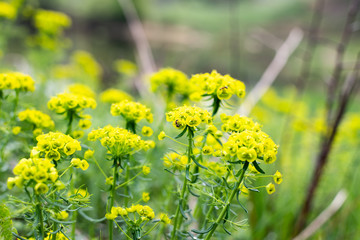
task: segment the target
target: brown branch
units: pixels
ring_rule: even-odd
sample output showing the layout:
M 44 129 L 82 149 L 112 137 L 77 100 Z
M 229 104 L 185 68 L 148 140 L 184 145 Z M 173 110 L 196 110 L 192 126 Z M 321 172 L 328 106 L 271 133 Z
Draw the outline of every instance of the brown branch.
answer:
M 332 148 L 332 145 L 340 123 L 343 118 L 351 96 L 352 96 L 358 86 L 359 71 L 360 63 L 360 56 L 358 59 L 354 67 L 354 71 L 348 77 L 344 83 L 342 89 L 339 101 L 339 106 L 335 115 L 334 121 L 331 125 L 327 125 L 331 132 L 326 136 L 324 137 L 321 150 L 317 158 L 315 170 L 313 174 L 305 200 L 297 222 L 295 230 L 295 234 L 298 234 L 304 227 L 306 223 L 307 218 L 312 206 L 313 199 L 325 166 L 328 160 L 328 157 Z
M 336 93 L 336 88 L 337 90 L 340 80 L 343 67 L 343 60 L 347 46 L 350 41 L 353 31 L 352 27 L 357 15 L 359 11 L 360 4 L 360 0 L 353 0 L 349 10 L 344 28 L 341 39 L 340 43 L 338 44 L 336 57 L 335 62 L 335 66 L 331 77 L 328 83 L 327 104 L 327 120 L 329 123 L 332 121 L 332 117 L 334 109 L 334 101 Z
M 142 24 L 137 13 L 136 9 L 133 4 L 132 0 L 118 0 L 119 5 L 122 7 L 125 16 L 129 27 L 130 32 L 135 43 L 143 74 L 144 75 L 150 74 L 156 71 L 155 63 L 150 46 L 148 41 Z M 144 87 L 144 83 L 140 81 L 144 76 L 139 76 L 135 81 L 135 86 L 140 94 L 144 94 L 146 91 Z
M 263 74 L 258 82 L 255 86 L 247 96 L 241 107 L 239 108 L 238 113 L 245 115 L 248 115 L 256 104 L 266 92 L 274 81 L 275 81 L 277 77 L 288 61 L 289 58 L 294 51 L 299 45 L 303 37 L 303 31 L 297 28 L 292 29 L 287 38 L 282 45 L 277 51 L 275 56 Z

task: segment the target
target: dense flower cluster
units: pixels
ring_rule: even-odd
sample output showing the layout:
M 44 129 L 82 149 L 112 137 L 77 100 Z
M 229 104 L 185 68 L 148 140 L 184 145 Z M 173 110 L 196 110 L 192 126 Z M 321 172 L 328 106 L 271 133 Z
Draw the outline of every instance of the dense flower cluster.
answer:
M 186 127 L 192 127 L 190 128 L 197 127 L 199 124 L 204 123 L 209 124 L 212 122 L 212 118 L 210 113 L 208 111 L 196 106 L 183 106 L 181 107 L 175 108 L 175 109 L 167 113 L 166 114 L 166 119 L 168 122 L 172 122 L 174 127 L 178 129 L 183 129 Z
M 184 155 L 181 155 L 177 153 L 173 152 L 166 154 L 163 159 L 163 165 L 167 168 L 171 169 L 172 170 L 184 170 L 188 162 L 188 157 Z
M 27 109 L 18 113 L 18 117 L 20 121 L 26 121 L 32 124 L 38 129 L 43 129 L 45 128 L 50 129 L 54 128 L 55 125 L 50 116 L 46 114 L 41 112 L 42 111 L 36 110 Z
M 10 4 L 6 2 L 0 2 L 0 20 L 1 18 L 14 19 L 16 16 L 16 9 Z
M 113 156 L 118 157 L 122 157 L 129 154 L 132 154 L 142 149 L 146 150 L 154 145 L 152 141 L 143 141 L 140 136 L 137 135 L 130 132 L 125 129 L 108 125 L 108 126 L 91 131 L 88 135 L 88 140 L 95 141 L 99 139 L 102 145 L 108 149 Z
M 56 96 L 51 98 L 48 103 L 48 107 L 49 109 L 54 111 L 59 114 L 60 114 L 64 113 L 68 111 L 79 112 L 86 108 L 90 108 L 94 109 L 96 106 L 96 101 L 92 98 L 87 97 L 69 93 L 61 93 Z
M 57 161 L 61 159 L 61 157 L 65 157 L 69 156 L 73 154 L 77 151 L 81 150 L 80 142 L 76 140 L 69 136 L 59 132 L 48 132 L 50 133 L 40 135 L 36 139 L 38 142 L 36 147 L 32 151 L 32 155 L 35 156 L 45 157 L 45 158 L 50 160 Z
M 48 34 L 55 35 L 61 34 L 65 28 L 69 27 L 71 24 L 71 19 L 65 14 L 60 12 L 45 10 L 37 10 L 34 19 L 34 23 L 36 28 L 40 31 Z
M 124 101 L 117 103 L 113 103 L 111 107 L 111 111 L 110 111 L 113 116 L 118 116 L 120 115 L 124 117 L 126 121 L 132 121 L 137 123 L 138 122 L 143 119 L 147 119 L 146 120 L 151 123 L 153 120 L 153 116 L 150 109 L 143 105 L 137 102 L 127 101 L 129 100 L 124 100 Z
M 128 60 L 123 59 L 119 59 L 114 62 L 114 69 L 118 72 L 125 75 L 130 77 L 135 75 L 138 69 L 137 68 L 136 64 Z
M 128 94 L 127 93 L 117 89 L 111 88 L 104 91 L 100 94 L 100 100 L 103 102 L 112 103 L 116 103 L 120 102 L 124 100 L 128 100 L 131 101 L 132 99 L 132 97 Z
M 206 95 L 216 96 L 219 100 L 228 99 L 234 94 L 241 98 L 245 96 L 245 87 L 244 83 L 240 81 L 235 79 L 228 75 L 222 75 L 214 70 L 210 73 L 206 73 L 193 75 L 190 81 L 192 88 L 192 93 L 190 97 L 193 101 L 200 100 L 201 96 Z
M 73 84 L 69 86 L 68 89 L 70 93 L 74 94 L 91 98 L 95 98 L 96 95 L 92 89 L 86 85 L 82 84 Z
M 169 93 L 173 93 L 174 92 L 182 94 L 186 93 L 189 89 L 189 82 L 187 76 L 182 72 L 178 70 L 176 70 L 172 68 L 165 68 L 158 71 L 159 72 L 153 74 L 150 78 L 151 88 L 151 90 L 155 92 L 156 91 L 161 87 L 165 87 Z
M 35 90 L 34 81 L 30 76 L 22 73 L 17 72 L 14 72 L 10 73 L 1 73 L 0 76 L 0 90 L 10 89 L 12 90 L 27 91 L 31 91 L 31 92 Z
M 146 205 L 145 206 L 138 204 L 136 205 L 132 205 L 132 206 L 128 208 L 116 207 L 112 207 L 111 212 L 112 213 L 108 213 L 104 216 L 108 219 L 113 220 L 117 217 L 120 216 L 128 216 L 130 220 L 130 216 L 127 215 L 130 213 L 137 213 L 140 217 L 141 221 L 152 220 L 155 216 L 153 209 Z M 135 223 L 136 221 L 136 217 L 134 221 Z
M 39 194 L 43 194 L 49 191 L 48 183 L 49 184 L 55 183 L 58 178 L 58 172 L 55 167 L 53 163 L 48 159 L 38 158 L 31 158 L 27 159 L 23 158 L 19 162 L 14 168 L 13 173 L 17 176 L 8 178 L 7 185 L 9 189 L 12 189 L 15 185 L 20 188 L 23 186 L 29 186 L 29 185 L 33 186 L 36 193 Z
M 261 131 L 256 132 L 248 130 L 245 130 L 239 133 L 232 133 L 229 138 L 227 142 L 223 146 L 223 154 L 228 157 L 236 155 L 239 160 L 244 161 L 253 162 L 258 159 L 263 160 L 264 162 L 269 164 L 275 162 L 278 147 L 269 136 L 265 133 Z
M 229 116 L 225 114 L 221 114 L 220 116 L 223 124 L 221 129 L 225 132 L 241 132 L 245 130 L 255 131 L 256 132 L 261 130 L 261 125 L 256 122 L 255 122 L 250 118 L 243 116 L 238 115 L 238 114 L 231 116 Z
M 101 76 L 103 71 L 100 65 L 90 53 L 85 51 L 75 51 L 72 56 L 72 59 L 74 66 L 76 70 L 79 69 L 86 73 L 86 75 L 92 78 L 93 79 L 97 79 Z

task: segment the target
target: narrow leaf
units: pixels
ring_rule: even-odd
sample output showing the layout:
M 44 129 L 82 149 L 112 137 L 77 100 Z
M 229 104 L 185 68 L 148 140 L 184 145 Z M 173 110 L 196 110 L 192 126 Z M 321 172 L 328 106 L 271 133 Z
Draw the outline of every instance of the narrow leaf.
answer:
M 204 230 L 200 230 L 192 229 L 191 231 L 198 234 L 205 234 L 209 232 L 213 229 L 214 225 L 213 223 L 211 226 L 210 224 L 210 227 Z
M 177 139 L 183 136 L 186 132 L 188 128 L 186 126 L 183 131 L 178 135 L 174 138 Z
M 265 173 L 260 167 L 256 161 L 255 161 L 251 163 L 253 164 L 253 165 L 257 171 L 263 174 L 265 174 Z

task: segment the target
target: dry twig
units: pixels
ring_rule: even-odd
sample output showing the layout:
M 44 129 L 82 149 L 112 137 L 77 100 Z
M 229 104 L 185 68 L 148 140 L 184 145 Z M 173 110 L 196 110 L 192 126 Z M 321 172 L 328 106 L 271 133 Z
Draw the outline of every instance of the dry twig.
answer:
M 241 107 L 239 108 L 238 113 L 244 115 L 248 115 L 256 104 L 266 92 L 275 80 L 288 61 L 290 56 L 299 45 L 303 37 L 303 31 L 298 28 L 293 28 L 290 32 L 287 38 L 277 51 L 275 56 L 272 61 L 267 68 L 258 82 L 255 86 L 247 96 Z

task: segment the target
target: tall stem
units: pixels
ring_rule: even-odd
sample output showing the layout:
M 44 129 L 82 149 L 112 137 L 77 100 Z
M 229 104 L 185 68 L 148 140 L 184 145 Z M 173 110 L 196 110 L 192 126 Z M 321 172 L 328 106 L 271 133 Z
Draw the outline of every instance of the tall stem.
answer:
M 42 210 L 42 206 L 38 195 L 36 195 L 36 213 L 39 219 L 39 223 L 38 227 L 40 232 L 40 240 L 43 240 L 44 238 L 45 233 L 44 232 L 44 224 Z
M 111 210 L 114 205 L 115 192 L 116 186 L 116 182 L 118 175 L 118 162 L 116 158 L 114 161 L 114 164 L 113 181 L 112 188 L 110 194 L 110 202 L 109 211 L 111 211 Z M 109 240 L 113 240 L 113 220 L 109 220 Z
M 72 214 L 72 222 L 73 222 L 71 226 L 72 226 L 71 231 L 71 239 L 75 239 L 76 234 L 76 225 L 77 211 L 73 211 Z M 70 190 L 71 194 L 74 194 L 75 186 L 74 187 L 75 181 L 75 174 L 73 170 L 73 167 L 71 167 L 70 170 L 71 181 L 70 182 Z M 74 210 L 74 207 L 73 208 Z
M 185 175 L 180 197 L 179 199 L 179 203 L 177 208 L 174 220 L 174 226 L 171 235 L 171 240 L 176 239 L 176 231 L 178 227 L 181 228 L 181 222 L 179 227 L 178 224 L 180 212 L 180 204 L 184 204 L 183 202 L 186 190 L 187 184 L 187 179 Z M 189 137 L 188 148 L 188 166 L 191 162 L 192 148 L 192 133 L 189 132 L 192 130 L 189 130 L 188 137 Z
M 239 190 L 239 187 L 241 183 L 243 180 L 248 165 L 244 165 L 244 168 L 243 168 L 238 171 L 241 171 L 240 176 L 237 182 L 236 181 L 236 185 L 229 196 L 227 200 L 225 205 L 222 210 L 214 224 L 213 228 L 212 229 L 208 234 L 205 239 L 206 240 L 212 239 L 211 238 L 220 222 L 222 221 L 230 206 L 231 202 L 235 195 Z
M 68 124 L 66 134 L 70 134 L 72 130 L 72 124 L 74 115 L 72 111 L 68 112 L 69 121 Z
M 128 182 L 130 178 L 130 171 L 129 162 L 126 163 L 125 174 L 125 178 L 124 182 L 128 184 L 125 185 L 125 189 L 124 191 L 126 192 L 124 192 L 126 196 L 124 200 L 124 203 L 125 207 L 128 207 L 129 199 L 129 191 Z M 130 157 L 132 156 L 129 156 L 129 160 L 130 162 Z

